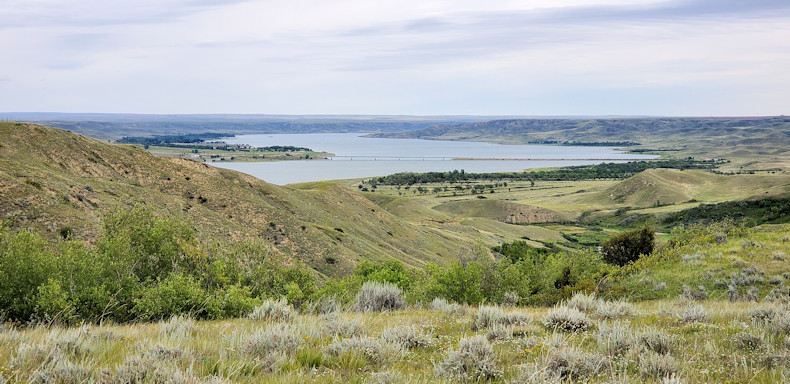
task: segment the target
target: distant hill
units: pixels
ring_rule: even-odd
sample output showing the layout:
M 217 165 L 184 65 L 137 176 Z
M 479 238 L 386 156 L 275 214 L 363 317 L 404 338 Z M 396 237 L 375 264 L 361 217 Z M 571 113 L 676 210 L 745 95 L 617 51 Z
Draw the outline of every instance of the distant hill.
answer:
M 428 261 L 444 262 L 474 245 L 474 239 L 450 238 L 408 222 L 389 213 L 358 193 L 342 186 L 317 183 L 312 189 L 300 190 L 276 186 L 247 175 L 183 159 L 157 158 L 134 146 L 110 144 L 62 130 L 32 124 L 0 122 L 0 217 L 11 221 L 14 227 L 35 229 L 56 239 L 61 228 L 70 227 L 77 238 L 90 242 L 100 234 L 102 215 L 112 209 L 124 209 L 135 204 L 146 204 L 165 214 L 191 223 L 205 240 L 237 241 L 252 238 L 265 242 L 271 251 L 291 260 L 300 260 L 323 274 L 333 276 L 348 272 L 355 263 L 363 259 L 378 261 L 394 258 L 401 260 L 407 265 L 418 266 Z
M 507 144 L 538 142 L 560 142 L 573 141 L 585 143 L 606 142 L 635 142 L 641 144 L 637 150 L 657 150 L 656 153 L 669 153 L 673 155 L 731 159 L 733 163 L 729 169 L 762 169 L 773 168 L 790 169 L 790 117 L 732 117 L 686 118 L 681 117 L 651 118 L 545 119 L 515 119 L 448 125 L 436 125 L 427 128 L 396 133 L 379 133 L 371 136 L 394 138 L 414 138 L 436 140 L 486 141 Z
M 631 207 L 642 208 L 658 205 L 677 204 L 692 201 L 715 202 L 787 195 L 790 191 L 790 179 L 773 175 L 721 175 L 698 170 L 650 169 L 619 182 L 602 191 L 593 193 L 581 200 L 593 203 L 612 204 L 624 204 Z
M 64 113 L 2 113 L 0 117 L 15 121 L 30 122 L 68 130 L 88 136 L 105 140 L 113 140 L 128 136 L 177 135 L 210 132 L 229 132 L 235 134 L 316 133 L 339 132 L 399 132 L 424 128 L 437 124 L 455 124 L 487 120 L 491 118 L 464 116 L 378 116 L 356 115 L 270 115 L 248 114 L 208 114 L 164 115 L 130 114 Z

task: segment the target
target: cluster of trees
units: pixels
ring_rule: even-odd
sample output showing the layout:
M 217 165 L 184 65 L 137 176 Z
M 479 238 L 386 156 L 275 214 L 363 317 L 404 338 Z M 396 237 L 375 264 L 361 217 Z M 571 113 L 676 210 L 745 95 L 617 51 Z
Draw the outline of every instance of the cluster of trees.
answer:
M 669 226 L 681 224 L 706 224 L 714 222 L 719 222 L 730 219 L 743 221 L 746 226 L 753 226 L 768 223 L 776 224 L 785 223 L 790 223 L 790 197 L 784 196 L 782 197 L 772 197 L 754 200 L 736 201 L 713 204 L 704 204 L 668 215 L 664 220 L 664 224 Z
M 286 146 L 282 146 L 278 145 L 276 146 L 256 147 L 256 149 L 261 151 L 280 152 L 289 152 L 308 151 L 312 151 L 311 149 L 304 147 Z
M 438 297 L 461 303 L 500 303 L 517 295 L 522 304 L 549 305 L 571 296 L 574 292 L 595 290 L 601 279 L 626 263 L 620 258 L 610 259 L 607 252 L 600 253 L 592 249 L 568 251 L 553 247 L 537 249 L 520 240 L 494 248 L 494 259 L 486 249 L 479 247 L 472 256 L 445 266 L 430 263 L 423 269 L 408 269 L 395 259 L 377 265 L 369 261 L 360 262 L 351 275 L 338 279 L 328 279 L 319 287 L 312 273 L 306 268 L 298 266 L 286 267 L 281 261 L 272 259 L 264 246 L 254 243 L 208 245 L 198 241 L 194 229 L 172 218 L 160 217 L 147 208 L 139 206 L 132 209 L 111 212 L 105 215 L 103 233 L 93 246 L 69 239 L 71 230 L 60 231 L 65 240 L 53 242 L 29 231 L 12 230 L 7 224 L 0 227 L 0 319 L 24 321 L 59 321 L 64 322 L 112 320 L 120 322 L 157 320 L 184 313 L 203 319 L 212 319 L 244 316 L 266 298 L 285 298 L 296 307 L 330 297 L 349 304 L 366 281 L 378 281 L 397 285 L 411 302 L 426 302 Z M 639 229 L 608 240 L 615 248 L 629 252 L 628 262 L 653 251 L 653 236 L 642 236 L 647 229 Z
M 181 143 L 200 143 L 206 140 L 210 140 L 231 137 L 235 137 L 235 135 L 231 133 L 219 133 L 206 132 L 200 133 L 174 135 L 156 135 L 149 137 L 128 136 L 123 137 L 117 141 L 118 143 L 131 144 L 162 146 L 167 146 L 168 144 Z
M 653 252 L 655 245 L 655 231 L 648 226 L 616 235 L 607 240 L 606 251 L 600 253 L 592 249 L 578 250 L 565 250 L 550 245 L 544 248 L 536 248 L 523 241 L 502 244 L 492 249 L 497 257 L 491 258 L 486 249 L 478 248 L 472 257 L 444 266 L 428 263 L 424 269 L 405 269 L 401 263 L 394 260 L 378 265 L 366 261 L 359 264 L 353 274 L 341 280 L 331 280 L 317 294 L 339 298 L 349 303 L 365 281 L 376 281 L 394 284 L 401 288 L 410 302 L 427 302 L 437 297 L 460 303 L 476 304 L 483 303 L 503 303 L 508 295 L 517 295 L 521 304 L 534 305 L 550 305 L 569 298 L 577 291 L 595 291 L 603 278 L 615 272 L 618 268 Z
M 659 168 L 688 169 L 704 169 L 709 170 L 717 167 L 720 163 L 714 160 L 698 161 L 687 157 L 687 159 L 674 159 L 654 161 L 637 161 L 625 163 L 608 163 L 593 165 L 561 167 L 557 169 L 527 172 L 467 173 L 463 171 L 414 173 L 406 172 L 371 179 L 370 183 L 376 185 L 409 185 L 429 183 L 452 183 L 485 180 L 546 181 L 572 181 L 606 179 L 624 179 L 632 176 L 647 169 Z
M 208 319 L 243 316 L 264 298 L 285 297 L 298 305 L 315 292 L 315 280 L 309 271 L 294 267 L 284 267 L 280 261 L 267 259 L 266 247 L 254 243 L 205 245 L 197 241 L 195 230 L 174 219 L 158 217 L 147 207 L 110 212 L 105 216 L 103 233 L 94 246 L 86 246 L 80 241 L 65 240 L 54 243 L 33 232 L 11 230 L 8 225 L 0 226 L 0 320 L 49 321 L 55 319 L 65 322 L 81 320 L 98 321 L 108 319 L 121 322 L 137 320 L 156 320 L 188 312 L 197 318 Z M 70 231 L 65 230 L 60 233 L 68 238 Z
M 398 261 L 392 260 L 379 265 L 366 261 L 359 263 L 354 273 L 342 279 L 329 281 L 317 294 L 336 298 L 343 302 L 350 303 L 365 281 L 376 281 L 394 284 L 401 288 L 408 302 L 428 302 L 437 297 L 460 303 L 476 304 L 483 303 L 503 303 L 507 295 L 517 294 L 522 304 L 550 305 L 571 296 L 573 292 L 595 289 L 597 282 L 613 268 L 603 262 L 600 254 L 591 250 L 565 252 L 553 251 L 544 253 L 526 245 L 527 252 L 511 252 L 503 257 L 491 258 L 484 249 L 478 249 L 474 256 L 443 266 L 429 262 L 424 269 L 407 269 Z M 512 246 L 518 248 L 521 241 Z
M 560 145 L 571 146 L 604 146 L 608 147 L 623 146 L 631 146 L 642 145 L 638 142 L 626 141 L 594 141 L 590 142 L 580 141 L 567 140 L 563 141 L 557 140 L 536 140 L 534 141 L 529 141 L 528 144 Z
M 220 149 L 233 151 L 255 149 L 260 151 L 275 152 L 288 152 L 311 151 L 311 149 L 303 147 L 275 145 L 276 146 L 256 147 L 251 147 L 244 145 L 231 145 L 223 143 L 219 144 L 198 144 L 208 140 L 213 140 L 221 138 L 236 137 L 231 133 L 216 133 L 206 132 L 204 133 L 174 135 L 156 135 L 149 137 L 139 137 L 135 136 L 127 137 L 123 137 L 117 141 L 119 143 L 143 145 L 146 150 L 151 146 L 178 148 L 188 148 L 194 151 L 202 149 L 207 150 Z

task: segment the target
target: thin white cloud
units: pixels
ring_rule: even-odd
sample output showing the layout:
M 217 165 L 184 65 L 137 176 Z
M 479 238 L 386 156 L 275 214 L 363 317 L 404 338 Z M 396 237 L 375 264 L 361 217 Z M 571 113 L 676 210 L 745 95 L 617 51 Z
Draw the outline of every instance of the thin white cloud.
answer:
M 26 110 L 162 112 L 373 113 L 611 114 L 693 114 L 693 97 L 699 98 L 700 113 L 745 114 L 762 105 L 764 113 L 784 113 L 778 95 L 790 96 L 790 80 L 785 69 L 790 67 L 790 2 L 773 0 L 738 1 L 728 0 L 661 1 L 615 0 L 591 2 L 579 0 L 548 1 L 408 0 L 339 0 L 328 2 L 309 0 L 224 1 L 214 0 L 122 0 L 118 1 L 78 0 L 66 5 L 56 0 L 7 0 L 0 5 L 0 50 L 13 53 L 14 60 L 0 61 L 0 76 L 15 79 L 3 87 L 14 91 L 0 97 L 4 109 Z

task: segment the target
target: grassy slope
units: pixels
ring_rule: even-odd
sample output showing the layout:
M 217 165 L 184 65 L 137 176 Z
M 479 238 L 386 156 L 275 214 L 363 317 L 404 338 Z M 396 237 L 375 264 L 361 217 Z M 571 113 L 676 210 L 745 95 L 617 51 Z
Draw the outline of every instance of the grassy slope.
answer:
M 741 296 L 749 288 L 755 288 L 759 299 L 765 298 L 773 289 L 786 289 L 787 279 L 790 275 L 790 239 L 790 225 L 766 225 L 739 235 L 731 234 L 719 244 L 712 238 L 699 241 L 652 260 L 645 260 L 645 264 L 623 279 L 620 290 L 629 299 L 638 300 L 668 298 L 675 297 L 681 293 L 683 284 L 693 288 L 704 287 L 712 299 L 728 299 L 729 285 L 733 285 Z M 748 284 L 734 283 L 731 278 L 745 273 L 757 279 Z M 666 282 L 666 288 L 661 290 L 651 289 L 659 282 Z
M 272 251 L 303 261 L 324 274 L 336 275 L 348 272 L 354 263 L 364 258 L 380 261 L 392 257 L 402 260 L 408 265 L 417 266 L 429 260 L 440 261 L 448 260 L 475 243 L 472 237 L 449 237 L 421 228 L 390 214 L 359 194 L 342 186 L 328 184 L 310 189 L 294 189 L 272 185 L 246 175 L 186 160 L 157 158 L 136 147 L 109 144 L 56 129 L 26 124 L 3 123 L 0 127 L 0 212 L 17 227 L 38 229 L 56 237 L 60 228 L 71 226 L 77 237 L 90 241 L 99 233 L 102 214 L 106 210 L 138 203 L 150 204 L 163 213 L 192 222 L 205 239 L 241 240 L 252 238 L 266 242 Z M 331 258 L 338 261 L 332 265 L 325 261 Z
M 624 205 L 641 208 L 653 206 L 657 202 L 664 204 L 679 204 L 693 200 L 706 203 L 711 203 L 790 193 L 790 175 L 782 174 L 732 175 L 719 175 L 707 172 L 690 170 L 683 171 L 664 169 L 654 169 L 645 171 L 630 178 L 617 183 L 599 192 L 584 196 L 581 200 L 605 206 Z
M 533 225 L 526 225 L 527 219 L 515 226 L 510 214 L 539 214 L 541 220 L 535 220 L 541 223 L 547 219 L 562 218 L 552 211 L 501 200 L 495 197 L 490 200 L 481 200 L 474 197 L 468 198 L 458 197 L 438 199 L 422 196 L 398 197 L 381 193 L 366 193 L 364 195 L 394 215 L 446 235 L 460 238 L 474 237 L 484 244 L 492 246 L 518 239 L 529 239 L 555 242 L 563 240 L 559 232 Z M 532 245 L 542 247 L 542 243 L 531 241 Z

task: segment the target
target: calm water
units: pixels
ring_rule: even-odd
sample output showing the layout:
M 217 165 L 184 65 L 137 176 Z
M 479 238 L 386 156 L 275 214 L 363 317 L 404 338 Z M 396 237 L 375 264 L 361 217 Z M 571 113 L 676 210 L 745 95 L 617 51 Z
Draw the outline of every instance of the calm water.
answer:
M 475 142 L 433 141 L 427 140 L 362 138 L 359 133 L 331 133 L 327 134 L 282 134 L 242 135 L 225 141 L 232 144 L 247 144 L 255 146 L 287 145 L 305 147 L 318 151 L 330 152 L 337 155 L 330 160 L 309 160 L 274 162 L 240 163 L 209 163 L 216 166 L 246 173 L 271 183 L 282 185 L 292 183 L 325 180 L 381 176 L 404 171 L 418 172 L 463 170 L 470 172 L 518 171 L 531 168 L 551 167 L 654 158 L 656 156 L 625 154 L 606 147 L 583 147 L 528 145 L 500 145 Z M 475 160 L 452 160 L 455 158 L 472 158 Z

